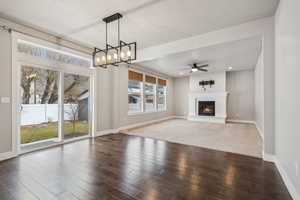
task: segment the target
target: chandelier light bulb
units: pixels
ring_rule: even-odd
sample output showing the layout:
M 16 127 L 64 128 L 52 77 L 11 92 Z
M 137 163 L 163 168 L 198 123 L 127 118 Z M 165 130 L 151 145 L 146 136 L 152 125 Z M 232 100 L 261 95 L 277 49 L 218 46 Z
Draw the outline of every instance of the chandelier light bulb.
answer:
M 131 56 L 131 52 L 130 49 L 127 53 L 127 56 L 130 57 Z
M 105 56 L 102 56 L 102 61 L 104 61 L 105 63 L 106 59 Z
M 118 57 L 117 53 L 114 53 L 114 59 L 118 59 Z
M 121 52 L 121 58 L 124 58 L 125 56 L 124 52 Z
M 107 58 L 109 60 L 111 60 L 111 55 L 108 55 Z
M 98 56 L 96 59 L 96 62 L 100 62 L 100 58 Z

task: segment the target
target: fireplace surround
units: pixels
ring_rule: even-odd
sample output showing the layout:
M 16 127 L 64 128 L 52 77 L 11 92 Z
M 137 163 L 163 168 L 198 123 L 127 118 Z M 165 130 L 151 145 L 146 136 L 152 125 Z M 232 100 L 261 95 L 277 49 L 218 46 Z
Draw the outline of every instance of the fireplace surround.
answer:
M 228 93 L 226 92 L 190 92 L 189 95 L 189 101 L 188 120 L 197 121 L 201 121 L 217 123 L 226 123 L 227 113 L 227 97 Z M 208 103 L 209 107 L 204 107 L 205 111 L 205 113 L 199 113 L 200 108 L 199 107 L 199 102 L 203 102 Z M 214 110 L 212 110 L 213 103 L 210 102 L 214 102 Z

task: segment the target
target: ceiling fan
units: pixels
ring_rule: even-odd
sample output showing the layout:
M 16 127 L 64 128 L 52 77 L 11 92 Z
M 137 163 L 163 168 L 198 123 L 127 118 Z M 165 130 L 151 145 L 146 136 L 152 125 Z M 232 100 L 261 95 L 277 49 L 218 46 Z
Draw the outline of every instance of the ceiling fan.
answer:
M 193 63 L 194 64 L 189 64 L 189 65 L 191 68 L 191 73 L 194 72 L 200 71 L 207 72 L 208 72 L 208 70 L 204 68 L 206 68 L 210 65 L 209 64 L 205 64 Z
M 190 67 L 181 69 L 182 71 L 179 72 L 179 75 L 187 75 L 187 73 L 192 73 L 200 71 L 204 72 L 208 72 L 208 69 L 205 68 L 209 67 L 209 64 L 208 63 L 200 62 L 194 62 L 190 64 L 187 65 Z
M 191 63 L 193 64 L 187 64 L 191 67 L 185 69 L 189 69 L 190 71 L 190 73 L 197 72 L 197 71 L 208 72 L 208 70 L 204 68 L 210 67 L 209 66 L 209 64 Z

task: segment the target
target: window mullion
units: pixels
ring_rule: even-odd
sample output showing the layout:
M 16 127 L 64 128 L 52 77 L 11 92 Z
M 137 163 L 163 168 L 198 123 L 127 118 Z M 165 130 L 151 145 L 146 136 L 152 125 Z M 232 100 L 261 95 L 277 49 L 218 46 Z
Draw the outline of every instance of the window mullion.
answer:
M 60 142 L 64 140 L 64 131 L 63 133 L 64 127 L 64 95 L 64 72 L 59 72 L 59 97 L 58 101 L 59 107 L 59 131 L 58 129 L 59 137 L 58 136 Z

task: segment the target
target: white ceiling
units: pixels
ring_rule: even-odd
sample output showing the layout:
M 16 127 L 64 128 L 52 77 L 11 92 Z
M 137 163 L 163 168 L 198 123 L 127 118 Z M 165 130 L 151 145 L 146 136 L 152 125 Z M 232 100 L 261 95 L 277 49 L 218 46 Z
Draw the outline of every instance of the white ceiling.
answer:
M 206 68 L 209 72 L 213 72 L 228 71 L 228 68 L 231 66 L 233 71 L 245 70 L 250 69 L 254 69 L 256 65 L 259 55 L 261 51 L 261 37 L 255 37 L 247 39 L 228 43 L 222 44 L 185 52 L 173 54 L 168 56 L 149 61 L 141 62 L 136 64 L 141 66 L 173 77 L 177 77 L 190 75 L 190 68 L 187 64 L 192 64 L 193 62 L 197 62 L 205 64 L 208 63 L 210 67 Z M 205 72 L 195 72 L 198 73 L 207 73 Z
M 65 37 L 74 40 L 93 46 L 103 47 L 104 37 L 104 25 L 100 19 L 118 11 L 126 15 L 121 22 L 121 39 L 129 42 L 138 41 L 138 47 L 143 48 L 164 43 L 231 26 L 257 19 L 273 15 L 279 0 L 104 0 L 10 0 L 0 0 L 0 14 L 18 21 Z

